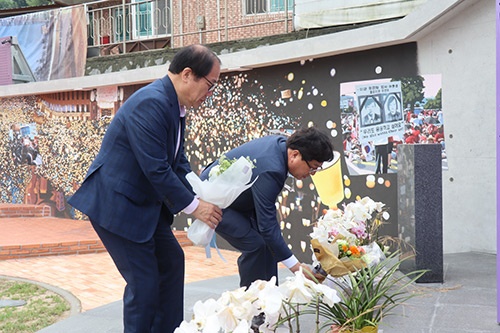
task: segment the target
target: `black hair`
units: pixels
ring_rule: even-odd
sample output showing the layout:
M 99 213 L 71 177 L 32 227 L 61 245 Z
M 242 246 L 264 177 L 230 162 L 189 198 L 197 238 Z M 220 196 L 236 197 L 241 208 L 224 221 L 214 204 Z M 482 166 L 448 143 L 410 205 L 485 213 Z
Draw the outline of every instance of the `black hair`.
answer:
M 286 144 L 288 148 L 297 150 L 301 153 L 302 157 L 305 161 L 310 161 L 315 160 L 319 162 L 331 161 L 334 157 L 333 152 L 334 148 L 328 136 L 315 127 L 309 127 L 307 128 L 303 128 L 296 131 L 288 138 Z
M 196 44 L 194 45 L 190 45 L 179 50 L 174 56 L 169 67 L 169 71 L 174 74 L 180 74 L 185 68 L 189 67 L 196 77 L 200 78 L 208 75 L 211 71 L 216 60 L 220 63 L 221 62 L 217 55 L 206 46 Z

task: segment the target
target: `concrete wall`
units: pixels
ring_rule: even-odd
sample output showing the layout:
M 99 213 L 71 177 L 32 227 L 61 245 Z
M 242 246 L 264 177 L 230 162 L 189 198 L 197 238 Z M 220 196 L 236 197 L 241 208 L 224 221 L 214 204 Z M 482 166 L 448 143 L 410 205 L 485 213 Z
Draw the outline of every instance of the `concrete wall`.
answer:
M 449 170 L 443 172 L 443 211 L 444 250 L 448 253 L 468 251 L 479 251 L 496 253 L 496 182 L 495 109 L 495 0 L 480 0 L 417 42 L 420 73 L 442 73 L 442 94 L 445 123 L 446 147 Z

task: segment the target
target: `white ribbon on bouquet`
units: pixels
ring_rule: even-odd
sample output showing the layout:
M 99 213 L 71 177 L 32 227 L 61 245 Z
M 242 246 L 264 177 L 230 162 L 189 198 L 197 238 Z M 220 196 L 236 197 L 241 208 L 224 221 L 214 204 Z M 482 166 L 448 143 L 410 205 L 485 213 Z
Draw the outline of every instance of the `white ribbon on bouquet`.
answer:
M 249 183 L 252 176 L 252 164 L 246 157 L 241 157 L 221 174 L 202 181 L 194 172 L 187 173 L 186 178 L 192 187 L 195 193 L 202 199 L 223 209 L 228 207 L 242 192 L 251 187 L 258 177 L 253 182 Z M 188 237 L 195 245 L 204 246 L 209 245 L 213 236 L 215 231 L 209 227 L 206 223 L 196 219 L 188 229 Z

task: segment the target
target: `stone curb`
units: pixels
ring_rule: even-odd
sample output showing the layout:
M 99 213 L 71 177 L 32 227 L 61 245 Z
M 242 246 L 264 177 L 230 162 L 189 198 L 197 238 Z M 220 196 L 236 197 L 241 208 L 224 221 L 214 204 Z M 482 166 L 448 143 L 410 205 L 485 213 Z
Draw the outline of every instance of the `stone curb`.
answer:
M 55 286 L 42 282 L 22 278 L 14 277 L 10 276 L 0 275 L 0 279 L 3 279 L 24 282 L 34 284 L 51 291 L 59 295 L 65 299 L 70 305 L 70 312 L 69 316 L 73 316 L 81 313 L 82 309 L 80 300 L 75 296 L 71 293 L 65 290 Z

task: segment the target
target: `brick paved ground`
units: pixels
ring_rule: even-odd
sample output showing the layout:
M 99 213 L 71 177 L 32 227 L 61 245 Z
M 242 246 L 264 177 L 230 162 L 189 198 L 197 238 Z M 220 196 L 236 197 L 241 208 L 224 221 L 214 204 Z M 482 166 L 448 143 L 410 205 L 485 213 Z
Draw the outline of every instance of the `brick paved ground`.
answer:
M 50 284 L 66 290 L 74 294 L 81 302 L 83 312 L 121 299 L 124 283 L 107 252 L 92 251 L 85 254 L 64 254 L 60 252 L 49 256 L 45 253 L 39 253 L 37 257 L 30 256 L 23 258 L 27 248 L 44 247 L 52 250 L 79 242 L 97 242 L 98 238 L 88 222 L 42 217 L 20 218 L 0 218 L 0 256 L 13 248 L 17 249 L 23 255 L 8 259 L 0 260 L 0 275 L 29 279 Z M 184 244 L 183 248 L 186 256 L 186 283 L 224 276 L 237 274 L 236 260 L 239 254 L 232 251 L 222 251 L 225 263 L 213 249 L 211 259 L 206 258 L 205 249 Z

